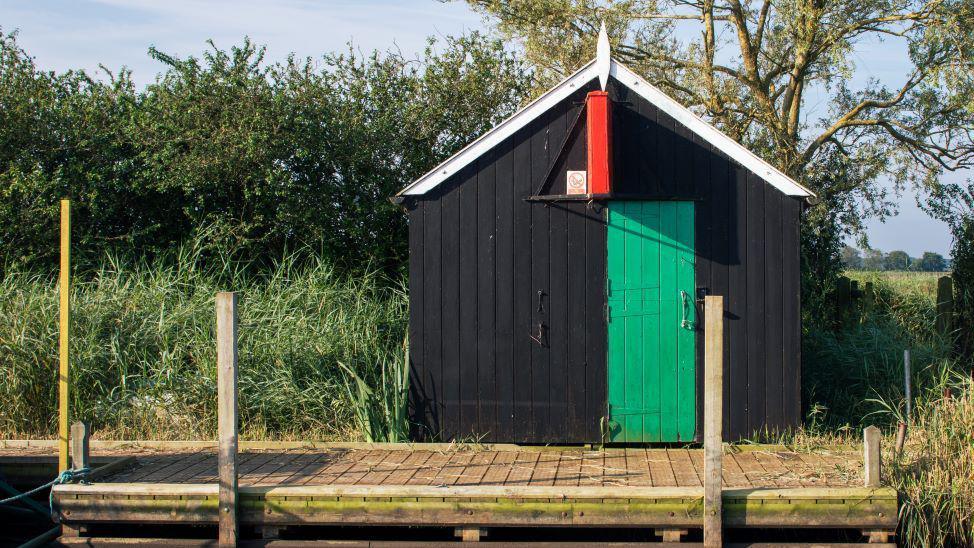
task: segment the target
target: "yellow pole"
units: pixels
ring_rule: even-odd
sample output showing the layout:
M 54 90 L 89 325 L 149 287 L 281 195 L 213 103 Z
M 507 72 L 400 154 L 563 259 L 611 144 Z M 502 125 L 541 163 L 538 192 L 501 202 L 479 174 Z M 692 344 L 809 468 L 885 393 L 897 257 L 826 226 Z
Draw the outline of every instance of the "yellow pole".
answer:
M 59 329 L 59 374 L 58 378 L 59 390 L 59 473 L 68 470 L 69 419 L 69 329 L 70 323 L 69 312 L 70 250 L 70 200 L 61 200 L 60 268 L 59 287 L 60 299 L 59 314 L 60 318 Z

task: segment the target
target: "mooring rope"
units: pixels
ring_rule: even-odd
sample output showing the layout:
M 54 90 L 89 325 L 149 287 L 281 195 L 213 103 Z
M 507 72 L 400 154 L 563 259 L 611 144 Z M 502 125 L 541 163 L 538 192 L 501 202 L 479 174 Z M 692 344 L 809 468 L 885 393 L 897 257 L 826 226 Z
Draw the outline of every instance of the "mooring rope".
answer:
M 28 497 L 55 485 L 68 483 L 76 479 L 83 480 L 91 472 L 90 468 L 86 468 L 67 470 L 61 472 L 57 477 L 50 481 L 33 489 L 5 499 L 0 500 L 0 505 L 8 504 Z M 53 505 L 53 489 L 49 496 L 49 505 L 52 516 L 54 514 Z

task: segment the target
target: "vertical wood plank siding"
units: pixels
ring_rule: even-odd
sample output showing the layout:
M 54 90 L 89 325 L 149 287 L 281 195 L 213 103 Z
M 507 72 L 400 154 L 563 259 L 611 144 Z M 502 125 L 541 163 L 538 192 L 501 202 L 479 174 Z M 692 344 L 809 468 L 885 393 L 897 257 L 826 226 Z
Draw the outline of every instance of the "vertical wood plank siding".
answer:
M 411 415 L 416 439 L 456 439 L 474 436 L 493 442 L 552 443 L 599 442 L 606 403 L 606 331 L 605 308 L 606 246 L 605 210 L 600 203 L 524 201 L 537 192 L 588 92 L 597 87 L 593 81 L 440 186 L 409 203 Z M 800 423 L 799 199 L 784 195 L 713 148 L 639 96 L 610 79 L 609 92 L 613 100 L 614 190 L 618 198 L 696 201 L 696 286 L 725 297 L 724 374 L 724 438 L 731 440 Z M 568 152 L 556 167 L 546 194 L 564 194 L 566 169 L 585 169 L 585 141 L 569 135 Z M 698 387 L 702 381 L 703 336 L 697 335 Z

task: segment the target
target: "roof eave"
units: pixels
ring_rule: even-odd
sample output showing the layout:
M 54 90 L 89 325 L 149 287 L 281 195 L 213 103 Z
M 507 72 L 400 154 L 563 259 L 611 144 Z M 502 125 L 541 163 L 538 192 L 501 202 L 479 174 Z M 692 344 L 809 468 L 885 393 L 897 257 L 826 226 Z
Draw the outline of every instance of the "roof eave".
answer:
M 586 84 L 598 77 L 593 70 L 596 60 L 592 60 L 539 97 L 469 144 L 425 174 L 399 191 L 396 196 L 423 194 L 457 172 L 469 162 L 460 162 L 464 157 L 471 156 L 475 159 L 488 151 L 509 136 L 525 126 L 541 114 L 545 112 Z
M 732 159 L 787 195 L 803 198 L 814 204 L 817 197 L 810 189 L 803 186 L 707 122 L 648 82 L 624 65 L 612 58 L 608 74 L 659 108 Z M 424 194 L 494 147 L 584 85 L 597 78 L 597 59 L 593 59 L 577 71 L 424 175 L 398 192 L 395 197 Z

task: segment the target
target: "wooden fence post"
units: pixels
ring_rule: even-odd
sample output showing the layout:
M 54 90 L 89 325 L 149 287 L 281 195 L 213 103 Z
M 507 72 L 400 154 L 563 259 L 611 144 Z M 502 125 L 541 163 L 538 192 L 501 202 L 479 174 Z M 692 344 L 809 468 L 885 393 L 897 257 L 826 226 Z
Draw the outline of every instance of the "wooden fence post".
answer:
M 875 301 L 875 287 L 873 282 L 868 281 L 864 283 L 863 296 L 863 314 L 867 315 L 871 313 L 874 307 Z
M 71 439 L 71 467 L 76 470 L 88 468 L 90 464 L 89 439 L 89 429 L 87 424 L 78 420 L 72 424 L 70 433 Z
M 59 284 L 59 343 L 58 404 L 59 414 L 58 427 L 58 469 L 59 473 L 69 469 L 69 406 L 70 400 L 69 379 L 69 341 L 70 319 L 69 299 L 70 279 L 70 234 L 71 230 L 70 209 L 70 200 L 63 199 L 60 203 L 60 261 Z
M 953 298 L 952 278 L 949 276 L 938 277 L 937 288 L 936 319 L 936 328 L 939 333 L 946 334 L 952 330 Z
M 852 300 L 852 286 L 851 279 L 845 276 L 841 276 L 837 279 L 835 300 L 836 312 L 836 319 L 840 324 L 844 322 L 848 315 Z
M 217 331 L 218 403 L 218 445 L 219 509 L 219 546 L 236 546 L 238 530 L 237 513 L 237 494 L 238 480 L 236 463 L 238 439 L 237 370 L 237 294 L 232 292 L 219 292 L 216 297 Z
M 723 546 L 722 533 L 722 407 L 723 385 L 722 379 L 723 365 L 723 320 L 724 308 L 722 296 L 705 296 L 705 369 L 704 402 L 704 513 L 703 531 L 705 548 Z
M 874 425 L 865 428 L 863 432 L 864 436 L 864 486 L 868 488 L 878 488 L 881 484 L 881 459 L 880 446 L 881 432 L 879 428 Z
M 911 362 L 911 354 L 909 349 L 905 349 L 903 354 L 904 372 L 905 409 L 906 418 L 905 419 L 908 424 L 910 422 L 912 413 L 912 385 Z

